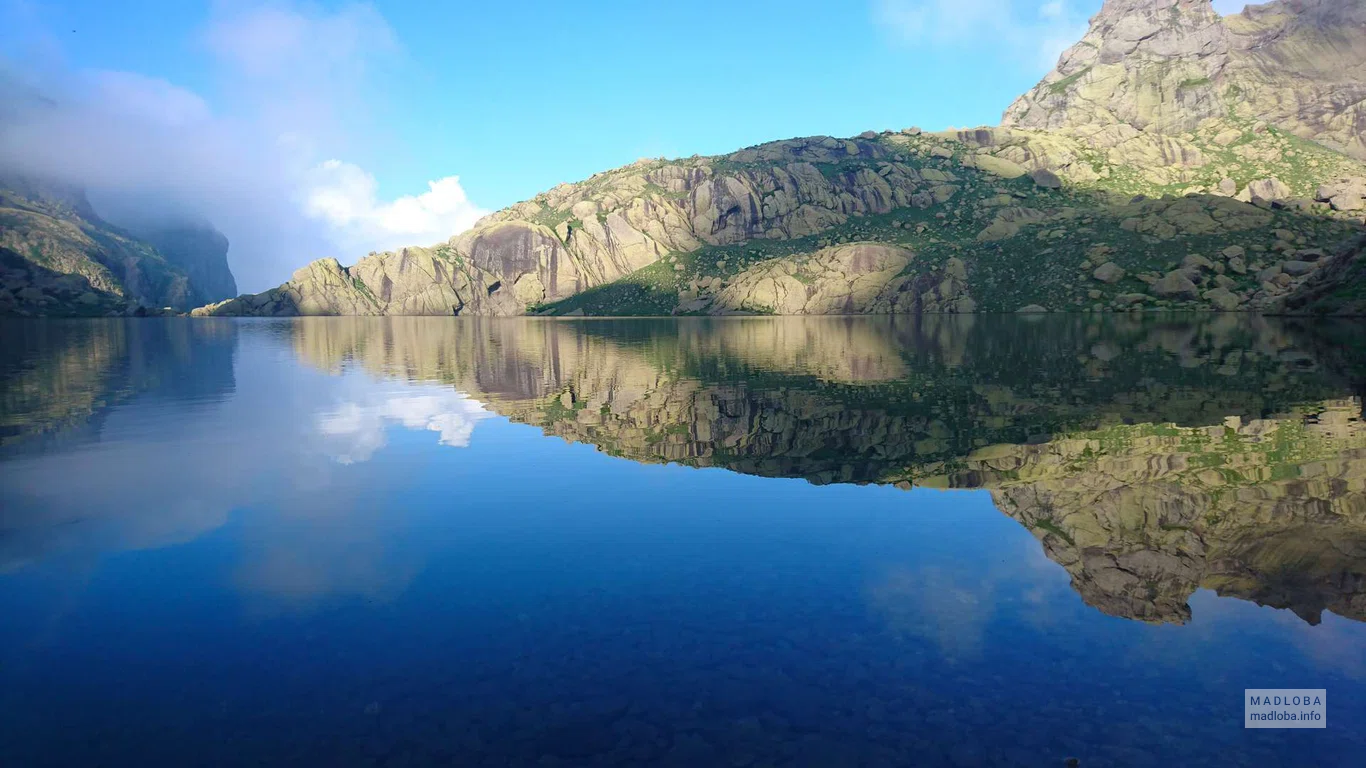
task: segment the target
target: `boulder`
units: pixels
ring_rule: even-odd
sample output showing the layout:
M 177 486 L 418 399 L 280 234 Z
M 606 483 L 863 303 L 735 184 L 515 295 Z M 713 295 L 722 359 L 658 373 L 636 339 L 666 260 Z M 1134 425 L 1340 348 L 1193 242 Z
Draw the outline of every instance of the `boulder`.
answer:
M 1361 210 L 1366 207 L 1366 198 L 1353 195 L 1340 195 L 1333 197 L 1329 202 L 1334 211 L 1348 212 Z
M 945 262 L 944 271 L 946 277 L 952 278 L 961 281 L 966 281 L 967 277 L 967 273 L 966 264 L 963 260 L 956 257 L 951 257 Z
M 1329 203 L 1334 210 L 1341 211 L 1355 211 L 1366 208 L 1366 178 L 1356 177 L 1348 177 L 1317 187 L 1316 201 Z
M 1221 286 L 1203 293 L 1203 298 L 1216 308 L 1222 311 L 1232 311 L 1237 309 L 1242 303 L 1242 298 Z
M 949 201 L 959 190 L 958 185 L 946 184 L 940 184 L 933 187 L 929 192 L 935 204 L 941 204 Z
M 1255 180 L 1249 183 L 1246 190 L 1252 200 L 1260 199 L 1268 201 L 1281 201 L 1291 197 L 1291 189 L 1279 179 L 1273 177 Z
M 1305 275 L 1312 271 L 1316 267 L 1313 263 L 1304 261 L 1294 260 L 1282 262 L 1280 266 L 1283 273 L 1290 276 L 1296 277 Z
M 1044 168 L 1034 170 L 1030 175 L 1035 184 L 1041 188 L 1050 189 L 1060 189 L 1063 185 L 1063 181 L 1057 174 L 1052 171 Z
M 1106 262 L 1095 269 L 1093 273 L 1093 278 L 1103 283 L 1110 284 L 1115 284 L 1124 278 L 1127 273 L 1124 269 L 1113 262 Z
M 1185 299 L 1193 299 L 1198 298 L 1199 294 L 1198 288 L 1185 271 L 1181 270 L 1175 270 L 1168 273 L 1152 285 L 1153 292 L 1164 298 Z
M 1025 175 L 1028 171 L 1018 164 L 1008 160 L 987 154 L 977 154 L 972 159 L 972 164 L 979 169 L 1003 178 L 1012 179 Z
M 1214 264 L 1204 257 L 1197 254 L 1190 254 L 1183 259 L 1182 268 L 1188 270 L 1196 269 L 1199 270 L 1213 270 Z

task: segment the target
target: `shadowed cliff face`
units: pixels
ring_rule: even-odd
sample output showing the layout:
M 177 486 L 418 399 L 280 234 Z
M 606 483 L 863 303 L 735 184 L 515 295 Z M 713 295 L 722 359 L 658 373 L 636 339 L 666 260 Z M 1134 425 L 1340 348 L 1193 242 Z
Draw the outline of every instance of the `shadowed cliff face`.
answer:
M 235 295 L 237 289 L 227 262 L 227 239 L 207 224 L 166 224 L 129 231 L 107 222 L 96 213 L 80 188 L 0 172 L 0 316 L 114 316 L 134 313 L 139 308 L 184 310 Z
M 157 249 L 168 262 L 185 272 L 191 283 L 193 307 L 234 297 L 237 293 L 237 286 L 227 261 L 229 243 L 226 237 L 211 226 L 203 223 L 175 223 L 145 226 L 134 230 L 134 234 Z
M 1153 622 L 1183 622 L 1189 618 L 1188 598 L 1198 587 L 1288 610 L 1315 624 L 1324 610 L 1366 621 L 1366 428 L 1361 417 L 1362 358 L 1349 342 L 1358 327 L 1288 324 L 1253 318 L 1082 320 L 930 316 L 880 319 L 786 319 L 556 322 L 535 320 L 455 323 L 418 319 L 315 319 L 293 325 L 297 354 L 327 371 L 355 363 L 379 375 L 447 382 L 509 418 L 633 461 L 667 462 L 822 483 L 872 483 L 990 491 L 998 507 L 1035 533 L 1049 557 L 1067 569 L 1080 596 L 1107 614 Z

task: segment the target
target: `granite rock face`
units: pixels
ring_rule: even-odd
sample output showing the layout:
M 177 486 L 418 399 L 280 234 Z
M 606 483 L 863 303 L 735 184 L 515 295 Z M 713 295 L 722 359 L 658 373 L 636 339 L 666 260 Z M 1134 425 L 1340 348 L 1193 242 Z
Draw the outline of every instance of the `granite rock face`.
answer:
M 704 305 L 712 315 L 736 312 L 785 315 L 883 314 L 930 311 L 937 312 L 971 312 L 976 308 L 966 286 L 966 265 L 960 260 L 952 260 L 944 269 L 920 273 L 906 272 L 914 260 L 914 254 L 904 249 L 869 242 L 827 248 L 808 255 L 764 262 L 740 273 Z
M 429 248 L 406 248 L 398 251 L 373 254 L 349 269 L 334 259 L 319 259 L 296 271 L 289 282 L 261 294 L 243 296 L 193 310 L 192 315 L 254 316 L 335 315 L 457 315 L 463 313 L 498 315 L 520 314 L 523 306 L 514 304 L 512 291 L 501 292 L 498 278 L 453 255 L 446 247 Z
M 1239 117 L 1261 120 L 1358 157 L 1366 157 L 1366 3 L 1361 0 L 1282 0 L 1249 7 L 1239 14 L 1221 18 L 1208 0 L 1106 0 L 1083 39 L 1062 55 L 1056 69 L 1006 111 L 1003 126 L 1038 129 L 1100 129 L 1120 125 L 1171 136 L 1191 131 L 1209 118 Z
M 952 197 L 951 175 L 931 168 L 927 176 L 881 141 L 817 137 L 770 143 L 717 158 L 644 161 L 554 189 L 485 218 L 471 230 L 433 248 L 411 248 L 367 257 L 345 272 L 352 281 L 330 278 L 339 268 L 317 261 L 275 291 L 204 308 L 200 314 L 349 314 L 353 308 L 360 314 L 522 314 L 531 306 L 560 300 L 626 276 L 670 254 L 758 239 L 783 240 L 813 235 L 856 216 L 884 213 L 916 204 L 915 194 L 925 192 L 929 204 Z M 822 165 L 851 162 L 864 166 L 848 172 L 831 172 Z M 349 295 L 324 299 L 326 290 L 340 290 Z M 424 264 L 415 274 L 409 269 L 415 257 Z

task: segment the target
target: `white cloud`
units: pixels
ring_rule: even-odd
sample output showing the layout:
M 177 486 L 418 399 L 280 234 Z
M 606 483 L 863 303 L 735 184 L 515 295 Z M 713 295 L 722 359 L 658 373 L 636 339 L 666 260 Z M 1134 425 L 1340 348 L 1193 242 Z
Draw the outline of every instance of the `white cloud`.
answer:
M 376 75 L 393 75 L 407 61 L 392 29 L 378 11 L 370 5 L 353 4 L 331 13 L 277 5 L 233 5 L 215 15 L 203 34 L 203 42 L 226 76 L 220 79 L 224 97 L 235 110 L 246 113 L 276 134 L 293 136 L 297 147 L 301 135 L 317 145 L 334 148 L 356 140 L 356 134 L 366 130 L 368 117 L 381 111 L 377 108 L 386 95 L 374 82 Z
M 214 223 L 231 241 L 229 261 L 242 291 L 256 292 L 280 283 L 305 262 L 329 255 L 351 264 L 370 250 L 443 241 L 471 224 L 484 212 L 468 200 L 455 175 L 429 182 L 427 191 L 383 200 L 373 174 L 345 160 L 359 147 L 383 147 L 384 130 L 367 122 L 367 116 L 385 114 L 375 74 L 407 64 L 390 26 L 371 5 L 357 4 L 330 11 L 308 6 L 249 2 L 218 5 L 202 37 L 215 84 L 213 101 L 173 83 L 129 72 L 70 70 L 52 53 L 0 62 L 0 167 L 88 187 L 95 208 L 116 223 L 132 224 L 154 211 L 166 218 L 194 217 Z M 51 41 L 24 16 L 24 38 Z M 0 10 L 0 29 L 13 20 Z
M 387 444 L 386 430 L 395 423 L 411 430 L 423 429 L 439 433 L 439 444 L 454 447 L 468 447 L 475 424 L 491 415 L 480 403 L 459 392 L 442 389 L 428 394 L 396 394 L 366 403 L 349 402 L 319 417 L 318 428 L 330 446 L 328 451 L 338 463 L 351 464 L 368 461 L 376 452 Z
M 97 71 L 90 74 L 93 89 L 99 103 L 122 115 L 146 120 L 169 127 L 191 125 L 211 119 L 211 112 L 207 103 L 197 94 L 162 80 L 147 77 L 134 73 L 107 71 Z
M 380 201 L 377 194 L 378 184 L 373 175 L 352 164 L 332 159 L 314 169 L 311 183 L 305 195 L 306 212 L 311 216 L 325 221 L 338 244 L 363 246 L 363 251 L 391 249 L 407 245 L 426 245 L 445 239 L 468 228 L 488 212 L 470 202 L 456 175 L 428 182 L 428 191 L 422 194 L 405 196 L 389 202 Z
M 275 78 L 284 72 L 302 67 L 315 70 L 348 72 L 364 67 L 368 56 L 376 52 L 393 53 L 398 50 L 397 40 L 387 22 L 374 7 L 363 4 L 352 4 L 332 14 L 306 15 L 303 11 L 284 7 L 258 7 L 243 13 L 220 15 L 206 33 L 207 43 L 223 57 L 233 60 L 242 72 L 252 77 Z
M 944 48 L 986 44 L 1014 49 L 1023 55 L 1036 57 L 1046 67 L 1054 65 L 1059 54 L 1083 35 L 1087 27 L 1085 19 L 1072 9 L 1066 0 L 872 0 L 873 21 L 890 39 L 901 44 Z

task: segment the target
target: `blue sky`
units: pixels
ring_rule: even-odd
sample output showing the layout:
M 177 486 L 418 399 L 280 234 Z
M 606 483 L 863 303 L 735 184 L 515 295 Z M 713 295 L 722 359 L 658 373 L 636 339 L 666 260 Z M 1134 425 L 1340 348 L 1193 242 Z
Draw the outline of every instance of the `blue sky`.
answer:
M 280 255 L 260 255 L 261 244 L 233 249 L 234 266 L 245 289 L 261 289 L 313 257 L 334 254 L 348 264 L 371 248 L 433 242 L 485 212 L 530 197 L 540 190 L 644 157 L 720 153 L 770 139 L 817 134 L 850 135 L 869 129 L 993 124 L 1007 105 L 1048 70 L 1061 50 L 1080 36 L 1102 0 L 858 0 L 848 3 L 697 0 L 688 4 L 629 1 L 488 3 L 179 1 L 0 0 L 0 62 L 59 98 L 91 103 L 82 124 L 126 121 L 124 136 L 158 135 L 151 147 L 110 145 L 104 154 L 184 168 L 201 186 L 231 176 L 202 208 L 222 212 L 257 177 L 294 191 L 273 196 L 272 210 L 292 207 L 321 228 Z M 173 197 L 195 192 L 184 179 L 156 179 Z M 104 169 L 108 185 L 131 174 Z M 251 235 L 228 233 L 235 244 L 251 243 Z M 154 121 L 156 131 L 139 129 L 136 120 Z

